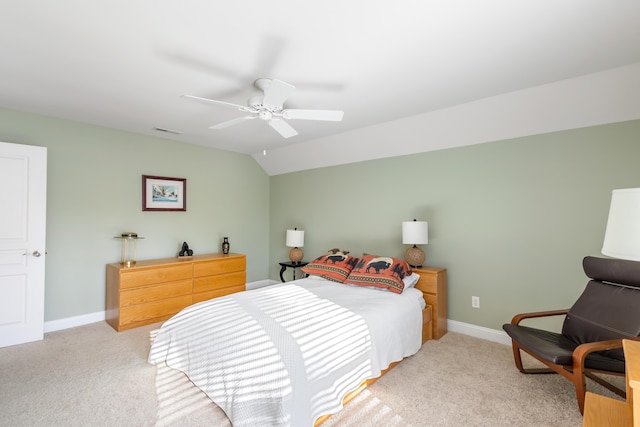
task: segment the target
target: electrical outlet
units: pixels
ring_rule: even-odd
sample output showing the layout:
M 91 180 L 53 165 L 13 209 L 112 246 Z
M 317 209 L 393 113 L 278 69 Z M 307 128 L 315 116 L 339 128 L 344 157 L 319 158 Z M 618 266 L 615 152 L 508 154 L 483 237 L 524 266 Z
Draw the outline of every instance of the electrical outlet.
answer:
M 472 296 L 472 308 L 480 308 L 480 298 L 477 296 Z

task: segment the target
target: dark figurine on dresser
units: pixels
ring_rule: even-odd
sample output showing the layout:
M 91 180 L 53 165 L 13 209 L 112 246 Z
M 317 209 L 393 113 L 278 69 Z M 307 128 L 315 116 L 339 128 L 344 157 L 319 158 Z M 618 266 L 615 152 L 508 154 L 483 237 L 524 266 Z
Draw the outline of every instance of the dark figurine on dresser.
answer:
M 189 249 L 187 242 L 183 242 L 182 246 L 182 250 L 179 252 L 179 256 L 181 257 L 186 256 L 192 256 L 193 254 L 193 250 Z

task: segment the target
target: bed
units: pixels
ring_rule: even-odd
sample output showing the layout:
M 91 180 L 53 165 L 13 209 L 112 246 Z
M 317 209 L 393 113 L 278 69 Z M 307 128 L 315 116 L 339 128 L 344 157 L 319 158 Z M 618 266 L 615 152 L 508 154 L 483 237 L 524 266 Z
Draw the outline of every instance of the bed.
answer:
M 431 309 L 426 305 L 421 291 L 415 287 L 418 278 L 403 261 L 388 257 L 350 257 L 342 252 L 332 252 L 309 263 L 304 270 L 308 277 L 287 283 L 234 294 L 196 304 L 186 308 L 162 325 L 151 347 L 148 361 L 154 364 L 163 363 L 186 374 L 192 382 L 223 410 L 234 426 L 311 426 L 320 424 L 327 416 L 340 410 L 353 395 L 387 371 L 404 358 L 415 354 L 431 335 Z

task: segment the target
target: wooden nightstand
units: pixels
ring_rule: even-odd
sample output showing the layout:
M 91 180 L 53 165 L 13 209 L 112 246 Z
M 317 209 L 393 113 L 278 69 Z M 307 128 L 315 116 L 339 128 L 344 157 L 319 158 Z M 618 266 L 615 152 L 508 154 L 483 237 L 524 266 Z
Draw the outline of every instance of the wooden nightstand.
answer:
M 425 267 L 411 269 L 420 276 L 419 282 L 415 286 L 423 292 L 426 304 L 432 306 L 433 338 L 438 339 L 442 337 L 448 331 L 447 324 L 448 317 L 447 310 L 447 270 L 443 268 Z
M 305 266 L 309 263 L 304 261 L 293 263 L 295 262 L 288 261 L 286 262 L 278 262 L 281 267 L 280 274 L 280 278 L 282 282 L 286 282 L 285 281 L 283 274 L 287 268 L 293 268 L 293 280 L 295 280 L 296 279 L 295 274 L 297 268 L 300 268 Z M 303 276 L 304 278 L 304 272 L 303 274 L 302 278 Z

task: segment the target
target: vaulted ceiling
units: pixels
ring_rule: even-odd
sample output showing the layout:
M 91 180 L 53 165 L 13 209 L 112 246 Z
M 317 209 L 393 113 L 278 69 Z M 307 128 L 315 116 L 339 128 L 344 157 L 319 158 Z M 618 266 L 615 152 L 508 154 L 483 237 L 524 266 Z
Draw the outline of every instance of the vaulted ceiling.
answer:
M 640 3 L 636 0 L 497 0 L 317 1 L 306 1 L 114 0 L 101 2 L 81 0 L 24 0 L 4 3 L 0 16 L 0 82 L 0 106 L 252 155 L 260 162 L 263 151 L 285 154 L 303 145 L 322 152 L 324 141 L 384 123 L 442 111 L 475 102 L 640 63 Z M 276 78 L 297 86 L 284 105 L 289 108 L 344 110 L 343 122 L 289 120 L 299 135 L 285 139 L 259 119 L 215 131 L 209 126 L 244 115 L 235 109 L 182 97 L 186 94 L 243 105 L 259 91 L 252 84 L 259 77 Z M 263 165 L 270 174 L 286 172 L 287 167 L 269 166 L 266 159 Z M 340 145 L 348 144 L 349 138 L 340 138 Z

